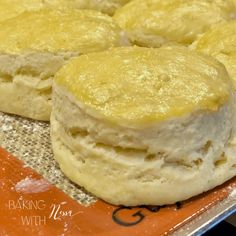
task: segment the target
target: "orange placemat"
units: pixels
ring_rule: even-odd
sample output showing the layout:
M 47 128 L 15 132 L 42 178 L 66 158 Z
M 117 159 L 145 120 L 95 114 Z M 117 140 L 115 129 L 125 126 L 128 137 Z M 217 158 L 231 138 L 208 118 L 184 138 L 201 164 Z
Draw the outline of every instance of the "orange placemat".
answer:
M 172 232 L 191 220 L 198 215 L 212 207 L 227 197 L 236 185 L 236 178 L 215 189 L 190 200 L 171 206 L 157 207 L 159 206 L 137 207 L 133 208 L 113 206 L 99 200 L 95 203 L 87 207 L 81 205 L 44 179 L 32 169 L 25 167 L 23 162 L 14 157 L 0 147 L 0 235 L 19 236 L 19 235 L 30 236 L 35 235 L 60 236 L 73 236 L 79 235 L 83 236 L 92 235 L 116 236 L 131 235 L 137 236 L 150 235 L 163 235 Z

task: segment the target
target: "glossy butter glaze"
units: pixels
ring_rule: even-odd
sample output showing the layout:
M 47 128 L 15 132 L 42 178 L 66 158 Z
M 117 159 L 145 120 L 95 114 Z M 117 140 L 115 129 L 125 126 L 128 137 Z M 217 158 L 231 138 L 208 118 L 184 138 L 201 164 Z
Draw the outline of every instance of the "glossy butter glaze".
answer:
M 103 50 L 113 46 L 119 45 L 121 40 L 120 29 L 111 17 L 102 14 L 96 11 L 88 10 L 82 10 L 65 9 L 60 11 L 56 10 L 43 9 L 36 12 L 25 12 L 12 19 L 9 19 L 1 23 L 0 32 L 0 52 L 14 54 L 18 54 L 30 51 L 42 51 L 55 53 L 56 52 L 73 52 L 86 53 Z
M 230 75 L 230 77 L 234 80 L 235 88 L 236 86 L 236 20 L 229 22 L 220 24 L 214 27 L 203 35 L 198 41 L 195 46 L 196 49 L 200 51 L 204 52 L 213 56 L 216 58 L 225 65 Z
M 74 9 L 86 9 L 97 10 L 110 15 L 114 14 L 115 10 L 130 1 L 131 0 L 104 0 L 100 1 L 96 0 L 1 0 L 0 3 L 0 21 L 6 20 L 16 16 L 26 11 L 34 11 L 39 10 L 44 8 L 59 9 L 69 8 Z
M 40 9 L 45 6 L 44 5 L 43 0 L 4 0 L 0 1 L 0 10 L 1 14 L 0 15 L 0 21 L 2 21 L 16 16 L 25 11 L 31 11 Z
M 145 48 L 132 47 L 128 48 L 115 48 L 105 52 L 85 55 L 73 60 L 59 71 L 55 80 L 58 85 L 63 87 L 77 98 L 79 102 L 90 108 L 95 116 L 99 115 L 110 121 L 117 123 L 137 125 L 148 125 L 151 123 L 186 114 L 198 110 L 205 110 L 214 111 L 227 101 L 232 90 L 232 86 L 225 69 L 221 64 L 207 56 L 193 52 L 183 48 L 169 48 L 151 49 Z

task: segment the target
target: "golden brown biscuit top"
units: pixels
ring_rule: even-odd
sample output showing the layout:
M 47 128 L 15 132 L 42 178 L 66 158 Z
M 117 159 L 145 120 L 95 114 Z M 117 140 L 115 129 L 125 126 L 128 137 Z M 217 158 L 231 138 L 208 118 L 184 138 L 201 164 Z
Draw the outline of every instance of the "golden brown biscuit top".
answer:
M 85 53 L 103 50 L 113 46 L 119 46 L 121 41 L 120 29 L 111 17 L 102 14 L 96 11 L 88 10 L 82 10 L 64 9 L 64 11 L 44 9 L 36 12 L 25 12 L 13 18 L 6 20 L 0 24 L 0 52 L 16 54 L 32 51 L 59 52 L 72 52 Z
M 225 65 L 231 77 L 234 81 L 236 89 L 236 20 L 233 21 L 224 23 L 216 25 L 217 26 L 212 27 L 212 29 L 205 33 L 197 42 L 195 46 L 196 49 L 200 51 L 204 52 L 213 56 L 216 58 Z
M 0 3 L 0 21 L 2 21 L 16 16 L 25 11 L 37 10 L 42 8 L 44 5 L 43 0 L 1 0 Z
M 130 1 L 131 0 L 104 0 L 100 1 L 96 0 L 1 0 L 0 3 L 0 21 L 6 20 L 16 16 L 26 11 L 34 11 L 39 10 L 44 8 L 59 9 L 69 8 L 76 9 L 88 9 L 97 10 L 111 15 L 114 14 L 115 10 Z
M 124 125 L 134 126 L 147 125 L 151 123 L 164 120 L 173 117 L 181 116 L 199 110 L 207 110 L 214 111 L 227 101 L 232 90 L 232 85 L 224 67 L 214 59 L 195 52 L 192 52 L 184 48 L 164 48 L 154 49 L 134 47 L 128 47 L 126 48 L 115 48 L 105 52 L 88 54 L 72 60 L 72 61 L 60 70 L 56 76 L 55 83 L 63 87 L 68 92 L 72 94 L 78 101 L 82 105 L 92 112 L 94 116 L 102 117 L 106 120 Z
M 207 32 L 199 39 L 197 43 L 196 48 L 200 50 L 203 50 L 209 54 L 214 55 L 221 53 L 228 54 L 232 53 L 236 53 L 236 20 L 235 20 L 228 22 L 216 25 L 217 26 L 212 27 L 212 29 Z
M 188 45 L 195 41 L 198 35 L 203 33 L 213 25 L 217 23 L 231 19 L 233 14 L 236 13 L 236 6 L 229 0 L 162 0 L 134 0 L 120 9 L 118 9 L 114 17 L 122 28 L 126 30 L 130 33 L 132 39 L 132 34 L 137 35 L 133 40 L 138 42 L 141 40 L 138 38 L 141 34 L 146 37 L 154 35 L 159 36 L 162 38 L 163 43 L 170 42 L 174 42 L 186 45 Z

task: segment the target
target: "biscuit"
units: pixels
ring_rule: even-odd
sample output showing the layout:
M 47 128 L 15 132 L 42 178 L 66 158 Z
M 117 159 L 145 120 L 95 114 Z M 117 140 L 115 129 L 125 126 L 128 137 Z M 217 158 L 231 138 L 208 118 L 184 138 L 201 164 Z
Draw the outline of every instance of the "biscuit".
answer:
M 53 86 L 53 109 L 51 119 L 51 136 L 54 155 L 64 173 L 73 181 L 97 196 L 110 203 L 132 206 L 145 204 L 158 205 L 169 204 L 186 199 L 215 187 L 236 175 L 235 108 L 235 94 L 233 90 L 233 86 L 223 65 L 213 58 L 182 48 L 164 48 L 156 49 L 132 47 L 110 49 L 106 52 L 94 53 L 73 59 L 56 74 Z
M 13 18 L 7 20 L 1 23 L 0 34 L 0 111 L 16 114 L 34 119 L 47 121 L 50 119 L 51 105 L 51 87 L 54 74 L 71 58 L 82 54 L 101 51 L 114 46 L 126 45 L 125 36 L 111 17 L 95 11 L 87 10 L 67 10 L 61 11 L 44 9 L 36 12 L 25 12 Z
M 117 10 L 114 16 L 115 19 L 121 27 L 126 30 L 131 41 L 136 45 L 150 47 L 159 47 L 164 44 L 174 44 L 189 45 L 196 40 L 199 35 L 203 33 L 213 25 L 220 22 L 229 20 L 235 16 L 236 10 L 236 6 L 229 0 L 182 0 L 145 0 L 147 1 L 139 0 L 134 0 L 123 7 Z
M 231 78 L 233 79 L 235 88 L 236 90 L 236 20 L 220 24 L 216 26 L 212 27 L 212 29 L 208 31 L 198 40 L 190 47 L 197 50 L 208 54 L 214 57 L 224 64 Z

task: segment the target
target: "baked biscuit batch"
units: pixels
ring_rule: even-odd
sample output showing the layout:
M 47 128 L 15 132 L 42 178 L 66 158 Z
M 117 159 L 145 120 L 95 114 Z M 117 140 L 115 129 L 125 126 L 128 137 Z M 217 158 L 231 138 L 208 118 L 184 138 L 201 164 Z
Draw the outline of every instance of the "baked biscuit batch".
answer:
M 170 204 L 187 199 L 220 185 L 236 175 L 236 4 L 234 0 L 102 0 L 98 1 L 92 0 L 7 0 L 0 3 L 0 111 L 38 120 L 50 121 L 52 146 L 55 158 L 67 177 L 93 194 L 112 204 L 129 206 L 144 205 L 161 205 Z

